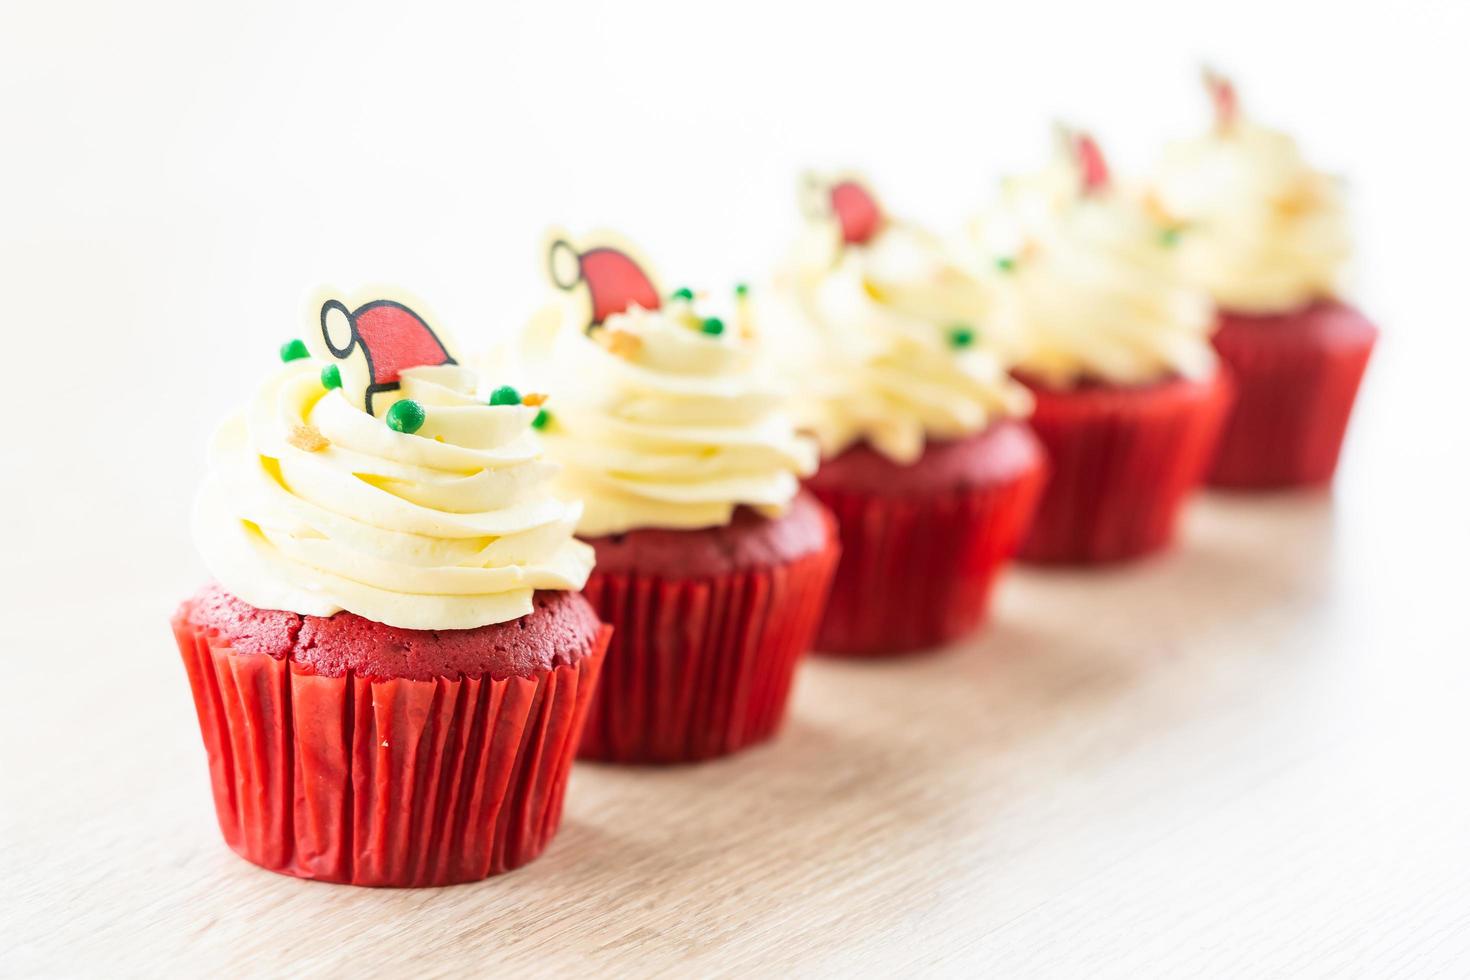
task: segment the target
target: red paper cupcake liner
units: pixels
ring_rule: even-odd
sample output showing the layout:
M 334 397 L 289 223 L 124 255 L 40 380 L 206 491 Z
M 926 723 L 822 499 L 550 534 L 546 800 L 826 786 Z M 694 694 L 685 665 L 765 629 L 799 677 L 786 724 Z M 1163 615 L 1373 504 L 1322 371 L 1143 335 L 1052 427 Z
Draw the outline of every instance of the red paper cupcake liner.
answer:
M 265 654 L 236 654 L 216 631 L 191 625 L 181 611 L 172 622 L 191 685 L 207 753 L 218 820 L 225 840 L 241 857 L 270 870 L 304 878 L 371 886 L 430 886 L 472 881 L 515 868 L 538 856 L 558 829 L 566 783 L 608 640 L 605 626 L 588 656 L 530 678 L 374 679 L 353 676 L 327 677 Z
M 1137 557 L 1161 549 L 1171 541 L 1182 505 L 1202 480 L 1216 447 L 1232 392 L 1228 377 L 1219 371 L 1212 379 L 1201 382 L 1177 379 L 1145 387 L 1128 388 L 1099 385 L 1060 391 L 1029 383 L 1037 399 L 1031 424 L 1048 451 L 1052 474 L 1020 558 L 1043 563 L 1100 563 Z
M 895 496 L 807 485 L 835 515 L 840 529 L 842 557 L 817 638 L 817 649 L 824 653 L 866 657 L 895 655 L 933 649 L 977 629 L 987 614 L 990 596 L 1001 569 L 1014 554 L 1032 518 L 1047 472 L 1039 451 L 1034 451 L 1034 461 L 1002 482 L 955 487 L 923 495 Z
M 1318 484 L 1330 481 L 1335 471 L 1357 392 L 1378 335 L 1375 327 L 1355 311 L 1338 303 L 1318 303 L 1297 312 L 1272 316 L 1253 316 L 1222 311 L 1214 344 L 1230 369 L 1237 388 L 1236 403 L 1225 429 L 1208 482 L 1216 486 L 1246 489 Z
M 773 736 L 783 721 L 796 665 L 810 646 L 839 555 L 835 537 L 829 536 L 825 547 L 787 563 L 680 580 L 627 572 L 594 571 L 583 593 L 603 621 L 613 626 L 613 639 L 583 736 L 580 755 L 589 759 L 625 763 L 689 763 L 728 754 Z

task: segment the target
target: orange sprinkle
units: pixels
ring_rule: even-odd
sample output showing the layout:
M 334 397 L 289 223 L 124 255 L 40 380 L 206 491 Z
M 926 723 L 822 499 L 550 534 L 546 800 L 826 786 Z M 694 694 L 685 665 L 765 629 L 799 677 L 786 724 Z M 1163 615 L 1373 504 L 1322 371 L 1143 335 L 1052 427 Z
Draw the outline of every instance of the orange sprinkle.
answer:
M 642 341 L 638 336 L 623 330 L 614 330 L 608 336 L 607 346 L 610 352 L 617 356 L 626 357 L 634 355 L 641 349 Z
M 1296 217 L 1308 211 L 1314 204 L 1313 196 L 1309 192 L 1297 191 L 1275 199 L 1271 205 L 1279 216 L 1286 218 Z
M 293 426 L 287 437 L 287 442 L 295 448 L 308 452 L 316 452 L 326 449 L 330 444 L 323 434 L 315 427 L 309 424 L 298 424 Z
M 541 405 L 547 401 L 548 395 L 541 393 L 528 393 L 522 397 L 522 403 L 527 406 L 535 407 Z
M 1151 190 L 1143 198 L 1143 207 L 1155 224 L 1163 226 L 1170 226 L 1177 223 L 1174 217 L 1165 206 L 1157 193 Z

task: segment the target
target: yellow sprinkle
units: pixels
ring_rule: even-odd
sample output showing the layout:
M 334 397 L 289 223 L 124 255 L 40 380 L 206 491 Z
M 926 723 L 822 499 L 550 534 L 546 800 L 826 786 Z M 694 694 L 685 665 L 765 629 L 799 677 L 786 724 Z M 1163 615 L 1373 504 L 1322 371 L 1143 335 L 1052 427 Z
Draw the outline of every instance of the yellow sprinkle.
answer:
M 293 426 L 287 437 L 288 444 L 296 448 L 308 452 L 316 452 L 326 449 L 330 444 L 323 434 L 315 427 L 309 424 L 298 424 Z
M 522 397 L 522 403 L 527 406 L 534 407 L 539 406 L 547 401 L 548 395 L 541 393 L 528 393 Z

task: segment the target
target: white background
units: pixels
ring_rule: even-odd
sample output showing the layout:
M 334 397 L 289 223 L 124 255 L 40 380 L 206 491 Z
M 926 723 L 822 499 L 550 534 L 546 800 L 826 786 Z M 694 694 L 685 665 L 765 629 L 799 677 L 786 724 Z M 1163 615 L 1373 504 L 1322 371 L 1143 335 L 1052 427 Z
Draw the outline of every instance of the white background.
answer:
M 1403 430 L 1446 425 L 1438 410 L 1462 376 L 1467 317 L 1454 295 L 1464 279 L 1470 218 L 1470 7 L 1462 3 L 930 3 L 484 3 L 12 3 L 1 31 L 0 275 L 6 292 L 3 328 L 14 363 L 34 367 L 10 378 L 12 464 L 27 477 L 1 489 L 27 559 L 16 594 L 48 596 L 67 584 L 81 548 L 97 581 L 141 552 L 167 551 L 177 588 L 199 575 L 182 522 L 210 425 L 244 400 L 273 361 L 279 341 L 302 333 L 313 288 L 394 282 L 423 297 L 468 349 L 520 324 L 541 294 L 537 246 L 547 224 L 618 226 L 644 244 L 669 282 L 717 287 L 767 270 L 794 228 L 794 175 L 806 165 L 864 168 L 895 211 L 948 228 L 984 202 L 998 174 L 1044 163 L 1055 117 L 1093 128 L 1123 173 L 1146 167 L 1165 138 L 1197 133 L 1208 118 L 1197 69 L 1206 60 L 1237 77 L 1246 110 L 1297 134 L 1313 160 L 1350 178 L 1360 230 L 1359 297 L 1389 332 L 1383 362 L 1403 343 L 1422 403 L 1391 408 Z
M 172 605 L 203 578 L 185 526 L 208 431 L 273 368 L 279 342 L 302 333 L 313 288 L 394 281 L 423 296 L 469 349 L 521 323 L 541 293 L 536 246 L 546 224 L 619 227 L 645 244 L 669 282 L 717 287 L 764 272 L 794 230 L 794 175 L 809 164 L 866 169 L 894 211 L 944 227 L 958 224 L 986 198 L 998 174 L 1043 163 L 1054 117 L 1094 129 L 1122 173 L 1138 173 L 1167 138 L 1197 133 L 1208 121 L 1197 69 L 1206 60 L 1236 77 L 1247 112 L 1297 134 L 1311 159 L 1349 177 L 1359 233 L 1356 296 L 1383 328 L 1332 511 L 1312 511 L 1312 532 L 1337 588 L 1317 637 L 1355 638 L 1356 687 L 1315 662 L 1308 728 L 1350 734 L 1359 701 L 1392 689 L 1382 711 L 1404 734 L 1417 714 L 1444 722 L 1422 741 L 1406 736 L 1375 765 L 1404 779 L 1392 792 L 1433 827 L 1408 841 L 1454 841 L 1467 811 L 1435 799 L 1434 783 L 1463 784 L 1464 592 L 1467 534 L 1466 266 L 1470 261 L 1470 4 L 1444 3 L 1130 2 L 664 4 L 498 3 L 53 3 L 10 1 L 0 8 L 0 323 L 6 348 L 0 498 L 4 651 L 21 678 L 0 676 L 0 760 L 6 773 L 0 797 L 7 838 L 31 842 L 20 870 L 29 907 L 66 909 L 44 862 L 73 852 L 50 836 L 53 826 L 134 807 L 120 782 L 89 769 L 90 751 L 50 765 L 32 747 L 85 736 L 86 720 L 116 702 L 87 676 L 159 678 L 126 689 L 140 747 L 191 741 L 184 688 L 162 624 Z M 197 745 L 181 746 L 184 775 L 156 774 L 145 758 L 118 770 L 185 808 L 179 832 L 200 849 L 212 835 Z M 1157 784 L 1087 769 L 1103 793 L 1165 801 L 1190 779 L 1186 759 Z M 1325 799 L 1351 801 L 1376 785 L 1344 755 L 1322 770 Z M 1279 859 L 1314 902 L 1373 890 L 1373 873 L 1343 884 L 1294 872 L 1289 846 Z M 1214 505 L 1196 531 L 1223 542 L 1252 519 L 1249 504 Z M 1006 615 L 1052 608 L 1044 582 L 1021 575 Z M 1041 881 L 1027 864 L 971 860 L 975 880 Z M 1207 906 L 1181 928 L 1172 964 L 1194 966 L 1191 928 L 1219 936 Z M 814 667 L 804 706 L 827 705 L 839 667 Z M 1275 502 L 1256 525 L 1291 541 L 1292 504 Z M 1463 893 L 1427 916 L 1464 937 Z M 86 692 L 64 733 L 45 728 L 57 719 L 71 682 Z M 1270 753 L 1225 724 L 1213 749 Z M 1391 937 L 1410 965 L 1422 939 L 1409 920 Z M 1317 904 L 1301 914 L 1330 933 L 1336 907 Z M 1055 846 L 1082 850 L 1087 828 L 1058 829 Z M 1393 839 L 1400 813 L 1388 808 L 1371 833 Z M 1145 837 L 1159 815 L 1142 808 L 1131 825 Z M 1411 866 L 1442 867 L 1439 851 L 1421 850 Z M 1164 593 L 1129 609 L 1169 605 Z M 1271 815 L 1246 807 L 1260 831 Z

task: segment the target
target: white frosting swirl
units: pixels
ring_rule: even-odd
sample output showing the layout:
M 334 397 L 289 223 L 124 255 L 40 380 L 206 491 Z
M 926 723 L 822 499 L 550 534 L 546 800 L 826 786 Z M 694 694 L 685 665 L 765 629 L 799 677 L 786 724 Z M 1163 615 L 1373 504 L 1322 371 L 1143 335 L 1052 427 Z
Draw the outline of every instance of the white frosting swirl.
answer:
M 558 492 L 586 504 L 577 532 L 591 538 L 641 528 L 694 529 L 728 524 L 738 506 L 747 505 L 773 515 L 781 513 L 799 492 L 799 478 L 816 469 L 816 447 L 799 435 L 782 408 L 783 394 L 757 360 L 744 330 L 731 321 L 718 336 L 703 331 L 690 303 L 675 299 L 656 312 L 636 307 L 610 317 L 590 335 L 582 331 L 569 300 L 551 304 L 534 320 L 522 338 L 519 353 L 524 371 L 552 394 L 552 419 L 542 433 L 550 456 L 562 465 Z
M 777 272 L 775 295 L 764 301 L 759 319 L 779 361 L 795 383 L 794 411 L 801 428 L 814 434 L 829 459 L 862 440 L 897 463 L 909 464 L 921 457 L 926 439 L 956 439 L 979 431 L 998 418 L 1029 413 L 1030 395 L 1008 377 L 1002 351 L 1008 347 L 1007 318 L 998 311 L 995 290 L 952 256 L 942 242 L 912 226 L 890 221 L 866 244 L 844 244 L 836 225 L 814 222 L 805 231 L 786 266 Z
M 194 532 L 207 566 L 226 589 L 254 606 L 325 617 L 344 609 L 385 625 L 413 629 L 464 629 L 516 619 L 530 613 L 535 589 L 580 590 L 593 566 L 591 549 L 571 537 L 581 509 L 546 492 L 556 468 L 540 459 L 541 447 L 529 427 L 537 411 L 518 405 L 491 407 L 475 395 L 476 374 L 457 364 L 404 370 L 398 395 L 424 405 L 427 419 L 415 434 L 398 433 L 319 381 L 324 361 L 303 359 L 291 362 L 265 384 L 246 413 L 226 421 L 212 440 L 208 476 L 195 505 Z
M 1008 265 L 1005 279 L 1019 324 L 1018 370 L 1051 386 L 1067 387 L 1087 378 L 1122 385 L 1147 383 L 1174 375 L 1196 378 L 1210 375 L 1216 363 L 1208 338 L 1213 323 L 1209 297 L 1187 284 L 1179 273 L 1174 241 L 1167 228 L 1152 221 L 1139 199 L 1110 185 L 1083 194 L 1080 172 L 1074 166 L 1062 163 L 1034 176 L 1006 181 L 999 205 L 971 226 L 981 261 Z
M 1174 143 L 1167 148 L 1155 179 L 1154 191 L 1163 210 L 1183 224 L 1180 251 L 1184 274 L 1210 293 L 1220 307 L 1247 312 L 1278 312 L 1296 308 L 1322 297 L 1334 295 L 1352 247 L 1342 190 L 1337 179 L 1310 169 L 1290 136 L 1236 119 L 1197 139 Z

